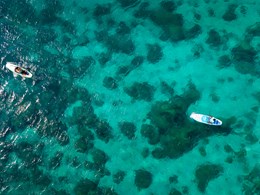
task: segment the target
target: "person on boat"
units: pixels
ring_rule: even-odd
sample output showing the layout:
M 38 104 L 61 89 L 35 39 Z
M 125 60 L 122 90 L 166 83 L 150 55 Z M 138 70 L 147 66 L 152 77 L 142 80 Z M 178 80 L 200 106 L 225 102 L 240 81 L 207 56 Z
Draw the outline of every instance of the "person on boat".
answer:
M 23 76 L 28 75 L 28 72 L 24 70 L 19 67 L 16 67 L 15 70 L 16 73 L 19 73 L 23 75 Z
M 214 117 L 210 117 L 209 122 L 211 124 L 216 124 L 217 122 L 217 121 Z
M 20 67 L 16 67 L 15 70 L 16 73 L 21 73 L 22 69 Z

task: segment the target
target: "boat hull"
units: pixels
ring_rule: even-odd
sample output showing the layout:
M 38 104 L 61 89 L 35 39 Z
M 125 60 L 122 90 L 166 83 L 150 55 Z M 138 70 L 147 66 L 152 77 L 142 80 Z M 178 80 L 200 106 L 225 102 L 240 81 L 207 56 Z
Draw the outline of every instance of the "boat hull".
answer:
M 190 118 L 191 118 L 196 121 L 204 124 L 216 126 L 220 126 L 222 125 L 222 121 L 214 117 L 208 115 L 200 114 L 193 112 L 192 114 L 191 112 Z
M 32 73 L 31 73 L 27 70 L 11 62 L 7 62 L 6 64 L 6 68 L 13 72 L 15 76 L 16 75 L 19 75 L 24 78 L 31 78 L 32 77 Z M 20 67 L 22 70 L 27 72 L 29 74 L 24 75 L 26 74 L 23 74 L 15 72 L 15 68 L 18 68 L 16 67 Z

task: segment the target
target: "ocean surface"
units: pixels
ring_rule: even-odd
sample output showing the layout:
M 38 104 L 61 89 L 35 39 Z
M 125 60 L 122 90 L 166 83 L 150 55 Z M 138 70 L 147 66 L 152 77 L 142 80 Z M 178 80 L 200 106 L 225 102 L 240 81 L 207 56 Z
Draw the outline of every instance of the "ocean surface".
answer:
M 93 1 L 80 0 L 0 0 L 0 55 L 1 59 L 0 84 L 0 194 L 23 195 L 47 194 L 104 195 L 149 195 L 201 195 L 260 195 L 260 116 L 259 112 L 260 98 L 260 2 L 256 0 L 106 0 Z M 223 122 L 223 126 L 212 126 L 199 123 L 189 118 L 192 112 L 214 116 Z M 34 76 L 30 79 L 15 77 L 5 66 L 7 62 L 13 62 L 29 70 Z

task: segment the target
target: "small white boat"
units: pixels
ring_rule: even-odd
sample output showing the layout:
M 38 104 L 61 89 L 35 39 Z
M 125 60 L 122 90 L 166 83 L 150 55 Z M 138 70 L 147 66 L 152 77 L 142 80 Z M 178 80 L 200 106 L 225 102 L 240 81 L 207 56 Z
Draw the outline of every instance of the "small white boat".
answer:
M 32 73 L 31 73 L 27 70 L 26 69 L 19 66 L 14 63 L 10 62 L 7 62 L 6 64 L 6 68 L 13 72 L 14 77 L 17 77 L 19 75 L 24 78 L 30 78 L 32 77 Z
M 190 116 L 190 118 L 194 119 L 195 121 L 209 125 L 220 126 L 222 125 L 222 121 L 212 116 L 202 114 L 198 114 L 194 112 L 192 112 Z

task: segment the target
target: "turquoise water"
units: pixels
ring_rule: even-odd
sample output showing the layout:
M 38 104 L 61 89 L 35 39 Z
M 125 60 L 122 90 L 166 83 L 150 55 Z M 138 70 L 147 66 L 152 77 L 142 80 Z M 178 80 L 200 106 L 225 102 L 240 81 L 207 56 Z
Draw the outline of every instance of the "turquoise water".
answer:
M 1 101 L 0 146 L 0 184 L 1 194 L 148 194 L 219 194 L 223 195 L 260 194 L 260 148 L 259 144 L 260 130 L 259 102 L 260 102 L 259 79 L 260 71 L 259 62 L 260 41 L 259 2 L 251 0 L 247 1 L 214 1 L 210 0 L 190 1 L 169 1 L 107 0 L 90 2 L 81 0 L 73 1 L 45 0 L 41 1 L 31 0 L 1 0 L 0 5 L 0 33 L 1 55 L 0 88 Z M 221 127 L 208 126 L 189 119 L 190 112 L 195 112 L 214 116 L 224 122 Z M 29 69 L 33 74 L 32 80 L 14 76 L 5 67 L 6 62 L 14 62 Z

